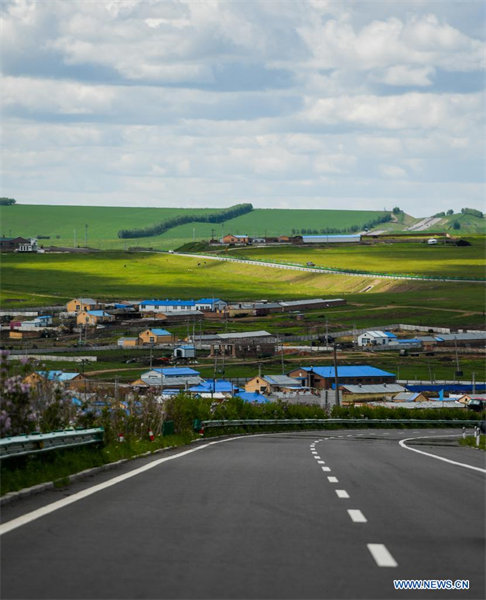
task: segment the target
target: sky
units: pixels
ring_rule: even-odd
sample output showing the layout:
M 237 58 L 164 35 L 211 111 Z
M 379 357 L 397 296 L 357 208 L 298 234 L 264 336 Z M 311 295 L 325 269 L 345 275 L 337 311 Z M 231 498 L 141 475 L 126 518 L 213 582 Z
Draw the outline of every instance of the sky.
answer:
M 257 208 L 388 209 L 398 206 L 413 216 L 427 216 L 443 210 L 467 207 L 485 210 L 486 127 L 485 76 L 486 3 L 479 1 L 389 0 L 384 1 L 272 0 L 0 0 L 1 30 L 1 195 L 24 203 L 124 206 L 221 207 L 249 201 Z

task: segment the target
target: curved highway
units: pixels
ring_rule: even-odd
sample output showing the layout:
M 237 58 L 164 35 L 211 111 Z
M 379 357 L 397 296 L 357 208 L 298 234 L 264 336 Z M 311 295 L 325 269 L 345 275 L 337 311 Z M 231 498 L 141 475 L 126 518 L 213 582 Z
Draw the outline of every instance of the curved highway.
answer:
M 2 598 L 168 598 L 218 599 L 413 598 L 484 598 L 485 466 L 483 452 L 451 445 L 457 431 L 338 430 L 257 435 L 201 442 L 129 463 L 63 490 L 51 491 L 7 505 L 3 510 L 2 541 Z M 397 579 L 469 580 L 469 591 L 394 591 L 393 581 Z

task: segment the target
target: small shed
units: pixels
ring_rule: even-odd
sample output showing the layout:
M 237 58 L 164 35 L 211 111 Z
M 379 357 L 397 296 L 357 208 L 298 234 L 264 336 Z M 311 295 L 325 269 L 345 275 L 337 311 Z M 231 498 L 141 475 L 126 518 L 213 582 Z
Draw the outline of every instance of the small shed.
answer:
M 122 337 L 117 340 L 117 345 L 122 348 L 127 348 L 134 347 L 138 346 L 139 339 L 136 337 Z
M 179 359 L 191 359 L 196 357 L 196 350 L 194 345 L 186 344 L 188 345 L 183 345 L 177 346 L 174 350 L 173 354 L 174 358 Z
M 114 317 L 110 314 L 103 310 L 92 310 L 84 311 L 84 310 L 77 315 L 76 321 L 78 325 L 84 325 L 95 326 L 101 323 L 109 322 L 114 321 Z

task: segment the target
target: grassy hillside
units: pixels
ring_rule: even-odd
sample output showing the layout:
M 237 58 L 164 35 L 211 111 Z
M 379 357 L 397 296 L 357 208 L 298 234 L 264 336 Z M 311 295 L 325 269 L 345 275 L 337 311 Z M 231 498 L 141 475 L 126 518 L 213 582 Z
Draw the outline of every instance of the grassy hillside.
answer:
M 230 251 L 231 255 L 261 260 L 273 260 L 306 265 L 309 260 L 318 266 L 342 269 L 359 270 L 371 272 L 436 276 L 440 277 L 485 278 L 485 264 L 484 237 L 470 238 L 471 246 L 440 245 L 432 246 L 422 243 L 391 244 L 385 243 L 369 246 L 329 246 L 321 248 L 287 246 L 283 247 L 251 248 L 234 249 Z
M 193 240 L 209 239 L 213 235 L 218 237 L 226 233 L 247 234 L 253 236 L 291 234 L 292 230 L 335 228 L 346 228 L 354 225 L 362 228 L 364 224 L 386 213 L 379 211 L 295 210 L 257 209 L 247 214 L 228 221 L 223 224 L 191 223 L 176 227 L 159 236 L 134 239 L 118 239 L 118 230 L 145 227 L 185 213 L 213 213 L 215 209 L 131 208 L 31 205 L 0 206 L 1 235 L 23 237 L 51 236 L 49 240 L 40 240 L 45 245 L 74 246 L 75 230 L 77 245 L 85 246 L 85 225 L 88 225 L 87 234 L 88 246 L 105 249 L 124 249 L 134 246 L 152 247 L 158 249 L 172 249 Z
M 445 310 L 443 317 L 437 312 L 437 321 L 445 323 L 455 314 L 459 325 L 462 321 L 461 317 L 468 317 L 467 325 L 482 326 L 484 322 L 484 285 L 457 283 L 452 284 L 367 278 L 355 276 L 319 274 L 197 259 L 164 254 L 109 252 L 90 255 L 55 254 L 37 255 L 3 255 L 1 268 L 2 282 L 2 306 L 6 308 L 60 303 L 78 295 L 106 299 L 124 298 L 128 299 L 155 298 L 189 298 L 213 295 L 227 299 L 274 299 L 316 297 L 345 297 L 359 306 L 360 311 L 374 311 L 378 308 L 380 312 L 372 313 L 378 320 L 395 321 L 399 316 L 398 306 L 406 306 L 411 319 L 420 320 L 421 311 Z

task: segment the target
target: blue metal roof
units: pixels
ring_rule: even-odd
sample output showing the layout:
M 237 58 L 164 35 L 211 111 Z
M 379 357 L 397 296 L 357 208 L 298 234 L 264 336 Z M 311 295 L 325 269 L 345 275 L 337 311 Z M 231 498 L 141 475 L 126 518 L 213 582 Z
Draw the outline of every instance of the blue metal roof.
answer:
M 359 365 L 355 366 L 338 366 L 337 370 L 338 377 L 394 377 L 395 375 L 372 366 L 366 365 Z M 327 378 L 335 377 L 335 370 L 333 366 L 328 366 L 324 367 L 317 367 L 305 368 L 305 370 L 310 370 L 322 377 Z
M 105 316 L 110 316 L 109 313 L 106 312 L 102 310 L 96 310 L 92 311 L 87 311 L 87 314 L 94 316 L 102 317 Z
M 240 392 L 236 395 L 246 402 L 249 402 L 259 404 L 264 404 L 269 402 L 268 398 L 262 395 L 257 392 Z
M 303 240 L 307 239 L 328 238 L 341 238 L 356 239 L 360 239 L 361 236 L 358 234 L 349 235 L 351 234 L 345 234 L 339 235 L 341 234 L 332 235 L 323 234 L 319 235 L 306 235 L 302 236 Z
M 384 333 L 386 337 L 390 338 L 394 338 L 393 339 L 397 337 L 394 333 L 390 332 L 386 332 L 386 330 Z
M 71 372 L 69 373 L 58 370 L 51 370 L 49 371 L 35 371 L 39 374 L 45 378 L 50 381 L 69 381 L 81 374 L 77 372 Z
M 170 300 L 145 300 L 140 303 L 140 306 L 195 306 L 195 300 Z
M 174 376 L 191 376 L 195 375 L 198 376 L 199 372 L 187 367 L 169 367 L 165 368 L 155 368 L 151 370 L 158 372 L 167 377 Z
M 149 330 L 157 336 L 163 336 L 170 335 L 172 334 L 168 331 L 164 329 L 156 328 L 154 328 Z
M 438 392 L 442 390 L 449 392 L 456 392 L 460 393 L 463 392 L 465 393 L 473 391 L 473 384 L 462 384 L 458 383 L 456 384 L 407 384 L 406 386 L 408 390 L 415 392 L 429 391 Z M 475 384 L 474 389 L 476 393 L 482 392 L 486 392 L 486 384 Z
M 202 298 L 198 300 L 195 302 L 199 304 L 202 303 L 207 303 L 212 304 L 216 302 L 220 302 L 221 300 L 218 298 Z
M 209 379 L 196 386 L 189 388 L 189 391 L 193 392 L 216 393 L 236 393 L 238 389 L 229 381 Z

